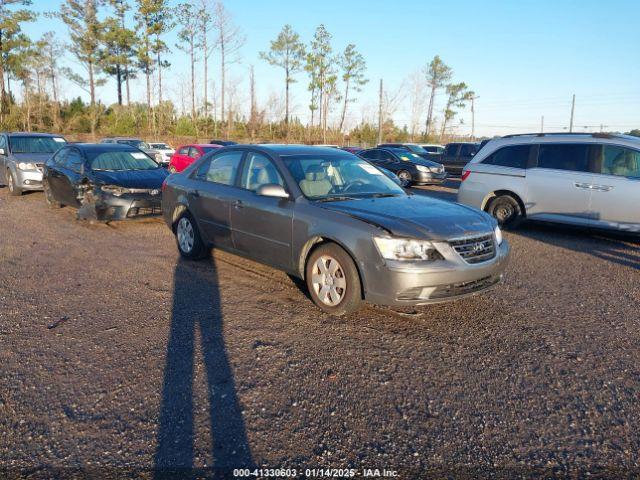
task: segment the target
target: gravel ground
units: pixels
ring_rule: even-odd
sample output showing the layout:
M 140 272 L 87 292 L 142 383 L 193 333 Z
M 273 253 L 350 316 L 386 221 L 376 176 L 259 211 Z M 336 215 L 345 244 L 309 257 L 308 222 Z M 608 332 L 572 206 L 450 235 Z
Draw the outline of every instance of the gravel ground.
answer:
M 179 260 L 171 233 L 159 219 L 94 225 L 76 221 L 73 209 L 48 210 L 40 192 L 13 198 L 0 188 L 0 477 L 111 476 L 151 476 L 150 468 L 197 469 L 201 476 L 228 476 L 234 467 L 298 468 L 343 468 L 395 470 L 399 479 L 447 473 L 458 477 L 585 476 L 589 472 L 601 477 L 640 474 L 640 247 L 630 239 L 553 227 L 529 226 L 505 235 L 514 250 L 505 283 L 489 293 L 450 303 L 401 311 L 369 306 L 345 319 L 319 313 L 299 287 L 282 273 L 218 251 L 211 260 L 194 264 Z M 416 191 L 452 199 L 456 183 Z M 188 470 L 173 470 L 180 477 Z

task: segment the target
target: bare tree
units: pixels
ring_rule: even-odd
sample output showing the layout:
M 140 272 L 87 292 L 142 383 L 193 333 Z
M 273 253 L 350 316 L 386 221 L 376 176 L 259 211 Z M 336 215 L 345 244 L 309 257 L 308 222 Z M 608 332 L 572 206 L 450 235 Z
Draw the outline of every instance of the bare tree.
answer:
M 222 2 L 216 2 L 214 10 L 214 19 L 213 23 L 216 31 L 216 37 L 215 46 L 220 52 L 220 79 L 221 83 L 220 88 L 220 100 L 221 119 L 225 120 L 225 100 L 226 82 L 225 84 L 227 65 L 239 62 L 239 51 L 244 44 L 246 39 L 239 27 L 234 24 L 230 14 L 226 9 Z M 229 128 L 227 128 L 227 137 L 229 132 Z
M 411 116 L 410 135 L 411 141 L 414 141 L 421 123 L 421 117 L 424 111 L 426 100 L 426 92 L 423 75 L 419 70 L 411 74 L 408 79 L 409 89 L 409 93 L 408 91 Z
M 210 33 L 213 28 L 212 16 L 209 12 L 213 10 L 213 4 L 211 0 L 200 0 L 199 7 L 197 14 L 199 44 L 201 49 L 203 62 L 203 77 L 204 81 L 203 102 L 203 113 L 206 120 L 208 116 L 209 101 L 208 90 L 209 59 L 213 49 L 209 40 Z
M 177 6 L 176 11 L 177 22 L 181 26 L 178 35 L 179 43 L 175 46 L 189 55 L 190 62 L 191 82 L 191 117 L 194 122 L 196 118 L 195 74 L 196 52 L 200 47 L 198 35 L 197 27 L 193 21 L 195 13 L 193 6 L 189 3 L 182 3 Z

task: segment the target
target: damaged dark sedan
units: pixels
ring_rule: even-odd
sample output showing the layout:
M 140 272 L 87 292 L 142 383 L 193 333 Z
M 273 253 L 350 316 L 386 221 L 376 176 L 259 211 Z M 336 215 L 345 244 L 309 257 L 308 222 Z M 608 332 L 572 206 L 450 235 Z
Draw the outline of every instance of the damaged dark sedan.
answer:
M 509 248 L 493 218 L 484 212 L 457 204 L 407 193 L 375 166 L 360 157 L 336 149 L 287 145 L 230 146 L 204 156 L 181 173 L 172 175 L 165 182 L 162 201 L 164 219 L 176 235 L 178 250 L 183 257 L 195 259 L 205 257 L 212 247 L 218 247 L 278 268 L 306 281 L 312 300 L 323 310 L 336 316 L 356 310 L 363 299 L 377 304 L 396 305 L 419 305 L 461 297 L 487 289 L 500 281 L 507 263 Z
M 44 164 L 43 185 L 46 201 L 51 208 L 66 206 L 78 208 L 78 218 L 103 221 L 118 220 L 161 213 L 161 186 L 169 172 L 162 168 L 144 152 L 132 146 L 119 144 L 72 144 L 61 149 Z

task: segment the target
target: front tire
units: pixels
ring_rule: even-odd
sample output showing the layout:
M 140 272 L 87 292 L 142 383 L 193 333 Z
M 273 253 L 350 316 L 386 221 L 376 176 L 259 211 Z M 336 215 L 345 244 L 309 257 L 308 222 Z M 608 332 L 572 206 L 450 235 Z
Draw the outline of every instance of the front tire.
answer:
M 202 239 L 196 223 L 190 213 L 186 212 L 180 216 L 176 223 L 175 232 L 177 245 L 180 255 L 184 258 L 191 260 L 196 260 L 204 258 L 210 253 L 206 247 Z
M 13 175 L 11 171 L 7 169 L 7 182 L 10 196 L 21 196 L 22 194 L 22 189 L 17 186 Z
M 58 209 L 63 206 L 60 202 L 56 201 L 51 190 L 49 185 L 46 179 L 43 183 L 43 188 L 44 192 L 45 200 L 49 208 L 54 209 Z
M 412 182 L 412 178 L 411 173 L 405 170 L 402 170 L 397 173 L 397 176 L 400 180 L 402 188 L 403 187 L 408 187 L 410 186 Z
M 523 219 L 523 213 L 519 203 L 512 195 L 500 195 L 491 200 L 487 208 L 487 212 L 495 218 L 501 228 L 508 229 L 515 229 L 520 225 Z
M 361 306 L 362 296 L 360 278 L 355 264 L 347 252 L 337 245 L 332 243 L 328 243 L 316 248 L 308 258 L 305 270 L 305 280 L 312 300 L 320 309 L 327 313 L 338 316 L 346 315 L 357 310 Z

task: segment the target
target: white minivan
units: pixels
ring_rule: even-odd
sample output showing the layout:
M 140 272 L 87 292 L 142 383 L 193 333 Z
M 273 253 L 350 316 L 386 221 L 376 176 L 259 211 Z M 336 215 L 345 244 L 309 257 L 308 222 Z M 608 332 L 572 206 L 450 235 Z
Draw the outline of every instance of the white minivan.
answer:
M 476 207 L 491 213 L 503 227 L 515 227 L 524 219 L 537 220 L 640 233 L 640 138 L 624 135 L 598 134 L 564 134 L 533 134 L 513 135 L 490 140 L 463 169 L 461 185 L 458 192 L 458 202 Z

